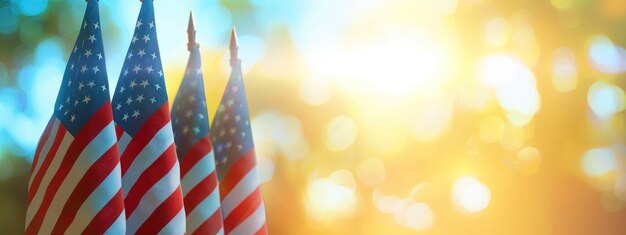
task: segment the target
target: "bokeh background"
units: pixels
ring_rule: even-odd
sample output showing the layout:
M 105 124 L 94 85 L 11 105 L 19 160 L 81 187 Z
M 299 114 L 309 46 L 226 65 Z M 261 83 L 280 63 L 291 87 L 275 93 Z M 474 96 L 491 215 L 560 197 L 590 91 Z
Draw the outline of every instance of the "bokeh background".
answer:
M 269 230 L 273 234 L 626 234 L 626 97 L 626 0 L 301 0 L 203 0 L 191 1 L 157 0 L 155 6 L 159 39 L 169 96 L 174 97 L 183 75 L 188 53 L 186 49 L 187 12 L 193 9 L 201 48 L 209 113 L 214 114 L 228 76 L 228 44 L 230 27 L 237 27 L 246 83 Z M 82 0 L 0 0 L 0 231 L 4 234 L 22 233 L 28 173 L 37 141 L 50 117 L 62 75 L 86 5 Z M 106 0 L 99 1 L 110 85 L 116 85 L 140 5 L 140 1 Z

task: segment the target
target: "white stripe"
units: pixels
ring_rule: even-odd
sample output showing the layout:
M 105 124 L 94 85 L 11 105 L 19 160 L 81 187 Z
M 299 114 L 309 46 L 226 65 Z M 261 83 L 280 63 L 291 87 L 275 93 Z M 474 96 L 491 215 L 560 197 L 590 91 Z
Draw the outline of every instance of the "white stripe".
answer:
M 74 220 L 65 233 L 68 234 L 78 234 L 83 232 L 84 230 L 92 220 L 102 209 L 117 193 L 121 187 L 121 172 L 119 163 L 112 172 L 107 177 L 90 195 L 78 210 Z M 122 226 L 123 230 L 117 230 L 119 231 L 125 232 L 125 223 L 117 226 Z
M 222 201 L 222 207 L 223 217 L 226 218 L 235 208 L 238 205 L 256 189 L 259 184 L 258 179 L 257 172 L 256 168 L 251 169 L 236 185 L 224 198 Z
M 224 235 L 224 230 L 223 225 L 222 227 L 217 233 L 217 235 Z
M 39 170 L 54 141 L 56 138 L 57 130 L 58 132 L 59 120 L 56 118 L 50 121 L 53 121 L 53 125 L 50 132 L 47 140 L 44 144 L 39 155 L 39 157 L 34 169 L 31 173 L 31 175 L 28 186 L 30 187 L 34 178 L 34 177 Z
M 43 199 L 46 190 L 52 178 L 56 173 L 62 160 L 74 138 L 70 133 L 66 131 L 63 139 L 56 153 L 53 157 L 52 161 L 48 169 L 44 174 L 44 176 L 36 192 L 27 210 L 26 219 L 26 225 L 30 224 L 31 221 L 38 210 Z
M 229 235 L 246 235 L 253 234 L 259 230 L 265 223 L 265 210 L 263 202 L 256 210 L 256 211 L 252 214 L 236 227 L 230 231 Z
M 187 230 L 191 234 L 211 216 L 218 210 L 220 205 L 219 192 L 216 187 L 211 194 L 200 203 L 191 211 L 187 217 Z
M 131 215 L 127 218 L 127 234 L 134 234 L 136 231 L 154 211 L 157 207 L 171 195 L 179 187 L 180 181 L 179 182 L 180 172 L 178 162 L 178 160 L 169 172 L 164 176 L 144 194 L 138 205 Z
M 119 141 L 118 142 L 119 153 L 123 153 L 128 145 L 132 139 L 132 138 L 129 134 L 124 131 Z
M 183 195 L 185 195 L 192 189 L 200 182 L 210 175 L 215 169 L 215 164 L 214 160 L 213 151 L 212 151 L 200 159 L 183 177 L 181 181 Z M 185 161 L 185 159 L 182 160 Z
M 115 134 L 114 123 L 110 122 L 106 127 L 102 129 L 94 139 L 85 147 L 76 160 L 65 179 L 62 182 L 57 192 L 54 196 L 41 227 L 40 232 L 44 234 L 49 234 L 55 226 L 63 208 L 66 204 L 68 199 L 89 168 L 98 160 L 110 149 L 115 145 L 117 140 Z M 80 218 L 83 219 L 91 219 L 89 218 Z
M 104 234 L 107 235 L 112 235 L 125 234 L 126 221 L 125 218 L 125 212 L 123 209 L 120 215 L 116 220 L 109 228 Z M 65 233 L 68 234 L 72 234 L 70 233 Z
M 155 135 L 139 154 L 131 164 L 128 169 L 122 177 L 124 196 L 125 198 L 128 192 L 136 182 L 142 173 L 168 149 L 173 143 L 173 137 L 171 123 L 168 123 L 158 131 Z
M 171 220 L 170 221 L 158 234 L 170 235 L 171 234 L 185 234 L 185 225 L 184 227 L 185 221 L 185 210 L 181 209 L 177 215 Z

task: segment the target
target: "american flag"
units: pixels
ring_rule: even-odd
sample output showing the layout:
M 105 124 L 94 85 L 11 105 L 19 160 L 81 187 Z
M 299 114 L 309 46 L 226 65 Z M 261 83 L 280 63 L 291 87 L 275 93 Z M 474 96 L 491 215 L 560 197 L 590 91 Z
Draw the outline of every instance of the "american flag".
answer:
M 265 218 L 265 209 L 260 189 L 260 185 L 256 167 L 256 160 L 247 104 L 242 75 L 241 63 L 237 56 L 237 42 L 234 28 L 231 37 L 231 64 L 232 70 L 230 78 L 212 124 L 211 134 L 213 143 L 216 148 L 217 170 L 220 186 L 222 213 L 224 217 L 224 229 L 227 234 L 267 234 L 267 228 Z
M 135 26 L 135 30 L 113 98 L 113 111 L 119 142 L 122 179 L 128 234 L 155 234 L 159 232 L 167 234 L 183 234 L 185 230 L 185 215 L 183 205 L 182 191 L 180 185 L 180 169 L 175 149 L 167 96 L 158 46 L 153 5 L 153 0 L 144 0 Z
M 187 234 L 223 234 L 223 229 L 217 177 L 215 171 L 215 160 L 209 134 L 208 118 L 206 105 L 199 47 L 195 40 L 195 31 L 191 14 L 190 14 L 188 31 L 189 37 L 188 47 L 190 55 L 185 75 L 173 105 L 172 117 L 176 148 L 181 164 L 181 182 L 187 219 Z
M 108 233 L 120 234 L 125 231 L 124 209 L 121 185 L 121 174 L 115 128 L 113 121 L 100 24 L 98 1 L 89 1 L 79 34 L 69 59 L 55 105 L 54 112 L 39 142 L 33 161 L 27 199 L 26 234 L 77 234 L 86 232 L 96 234 Z

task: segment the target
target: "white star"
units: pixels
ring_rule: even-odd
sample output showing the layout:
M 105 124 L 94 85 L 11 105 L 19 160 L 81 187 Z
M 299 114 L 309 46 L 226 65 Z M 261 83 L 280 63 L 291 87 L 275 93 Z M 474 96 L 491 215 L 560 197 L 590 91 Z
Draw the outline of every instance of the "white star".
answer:
M 196 101 L 196 97 L 194 96 L 190 96 L 188 99 L 189 102 L 192 103 L 195 101 Z
M 132 51 L 129 51 L 128 56 L 127 54 L 127 58 L 129 61 L 132 57 L 133 56 Z
M 236 127 L 235 129 L 234 127 L 230 129 L 229 132 L 232 136 L 233 135 L 236 133 Z
M 120 89 L 120 93 L 123 93 L 125 90 L 125 88 L 122 84 L 122 87 Z
M 146 42 L 150 40 L 149 35 L 144 35 L 144 37 L 142 38 L 144 41 L 144 43 L 148 43 Z
M 138 54 L 142 59 L 143 55 L 147 54 L 144 52 L 146 51 L 142 49 L 140 50 L 139 50 Z
M 237 86 L 233 86 L 232 90 L 234 94 L 235 93 L 239 90 L 239 87 Z
M 92 54 L 91 50 L 86 50 L 86 52 L 84 54 L 88 59 L 91 54 L 92 56 Z
M 141 65 L 135 65 L 133 70 L 137 75 L 138 73 L 138 72 L 142 70 L 140 66 Z
M 136 28 L 138 29 L 143 25 L 142 20 L 143 19 L 139 19 L 139 20 L 136 24 Z
M 184 126 L 183 129 L 183 134 L 186 134 L 189 130 L 190 129 L 186 126 Z
M 91 87 L 89 88 L 94 88 L 92 87 L 96 85 L 95 84 L 93 80 L 91 81 L 88 83 L 87 82 L 87 86 Z
M 196 69 L 196 74 L 198 75 L 202 73 L 202 70 L 200 69 Z
M 143 93 L 142 95 L 138 95 L 138 97 L 134 100 L 137 101 L 140 103 L 146 98 L 143 97 Z
M 89 36 L 88 40 L 92 43 L 95 41 L 96 41 L 95 34 L 94 36 L 93 34 Z
M 224 113 L 223 120 L 223 121 L 227 121 L 231 118 L 230 117 L 227 113 L 225 115 Z
M 235 119 L 237 122 L 240 121 L 241 118 L 240 115 L 237 115 L 236 114 Z
M 66 99 L 66 103 L 69 104 L 70 100 L 70 98 L 68 96 Z
M 76 119 L 74 115 L 72 113 L 70 121 L 72 122 Z
M 154 22 L 153 21 L 149 23 L 150 29 L 154 28 Z
M 150 54 L 152 57 L 152 59 L 156 59 L 156 57 L 157 57 L 155 53 Z
M 125 113 L 123 116 L 122 120 L 126 121 L 129 117 L 128 114 L 129 113 Z
M 153 71 L 154 71 L 152 67 L 153 66 L 148 66 L 146 69 L 146 70 L 148 73 L 149 74 Z
M 243 146 L 241 145 L 237 145 L 237 147 L 239 151 L 242 150 Z
M 132 43 L 134 44 L 137 40 L 139 40 L 136 36 L 135 34 L 132 39 Z
M 143 81 L 138 85 L 143 86 L 144 90 L 146 86 L 150 85 L 147 79 Z
M 79 102 L 78 100 L 75 100 L 74 104 L 75 108 Z
M 242 137 L 247 135 L 246 134 L 245 132 L 241 132 Z
M 134 110 L 134 111 L 132 116 L 136 118 L 140 115 L 140 112 L 138 110 Z
M 157 73 L 161 76 L 159 77 L 163 77 L 163 73 L 164 72 L 160 71 Z
M 202 114 L 198 114 L 198 118 L 200 119 L 204 119 L 204 115 Z
M 196 134 L 198 134 L 200 131 L 199 127 L 196 127 L 193 129 Z
M 73 52 L 76 52 L 78 48 L 76 47 L 78 46 L 75 46 Z
M 94 23 L 94 29 L 96 29 L 100 27 L 99 24 L 99 22 L 95 22 L 97 23 Z
M 83 82 L 79 82 L 78 90 L 80 91 L 84 86 Z
M 227 142 L 226 144 L 226 148 L 230 149 L 232 147 L 232 143 L 231 142 Z
M 85 96 L 83 100 L 81 101 L 84 102 L 86 104 L 88 104 L 91 100 L 90 96 Z
M 104 85 L 100 86 L 102 89 L 102 91 L 104 91 L 108 88 L 105 87 L 107 86 L 103 84 Z
M 233 99 L 229 99 L 227 102 L 228 107 L 229 106 L 232 106 L 234 104 L 234 100 Z
M 103 59 L 102 53 L 98 53 L 97 55 L 99 60 Z
M 193 115 L 193 114 L 191 110 L 187 110 L 185 114 L 186 117 L 188 118 Z
M 133 101 L 131 97 L 128 97 L 126 103 L 127 105 L 131 105 L 129 104 L 133 102 L 131 101 Z
M 221 130 L 219 134 L 221 136 L 223 136 L 227 133 L 223 130 Z
M 64 113 L 64 114 L 66 117 L 69 112 L 67 109 Z
M 154 104 L 156 101 L 155 97 L 153 97 L 150 99 L 148 100 L 152 102 L 150 103 Z
M 154 84 L 156 90 L 157 90 L 161 89 L 160 85 L 157 83 L 158 84 Z
M 74 66 L 73 62 L 70 67 L 70 70 L 73 70 Z
M 62 103 L 61 105 L 60 103 L 58 110 L 60 111 L 63 107 Z
M 87 27 L 87 25 L 88 25 L 86 21 L 84 22 L 83 23 L 83 29 Z
M 125 69 L 123 75 L 123 76 L 127 76 L 128 72 L 129 73 L 128 69 Z
M 100 71 L 98 67 L 99 66 L 95 66 L 91 69 L 94 71 L 94 75 L 95 74 Z
M 69 87 L 70 86 L 72 82 L 71 77 L 68 81 L 67 87 Z
M 116 107 L 116 110 L 120 110 L 122 106 L 122 105 L 118 103 Z

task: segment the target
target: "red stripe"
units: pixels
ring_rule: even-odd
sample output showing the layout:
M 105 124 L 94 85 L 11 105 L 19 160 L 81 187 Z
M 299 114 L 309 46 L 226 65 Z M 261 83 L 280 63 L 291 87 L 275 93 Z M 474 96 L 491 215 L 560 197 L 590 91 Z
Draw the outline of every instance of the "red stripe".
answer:
M 211 234 L 217 234 L 219 230 L 223 227 L 221 210 L 218 208 L 214 214 L 212 215 L 205 221 L 194 231 L 193 231 L 192 235 Z
M 155 210 L 139 228 L 136 232 L 136 234 L 156 234 L 164 228 L 183 208 L 182 191 L 180 186 L 160 205 Z
M 29 206 L 34 196 L 38 190 L 42 180 L 50 165 L 53 159 L 53 157 L 56 153 L 66 133 L 65 127 L 60 123 L 58 126 L 56 135 L 52 145 L 41 165 L 38 172 L 33 176 L 34 178 L 28 192 L 27 205 Z
M 52 234 L 63 234 L 67 229 L 75 218 L 77 212 L 86 200 L 94 191 L 111 173 L 119 163 L 117 145 L 114 145 L 87 170 L 84 175 L 74 189 L 68 199 L 52 232 Z M 80 218 L 84 220 L 89 218 Z M 121 200 L 120 203 L 124 203 Z
M 39 156 L 43 147 L 48 140 L 48 139 L 50 135 L 53 124 L 55 121 L 57 119 L 53 116 L 49 121 L 38 143 L 37 149 L 36 150 L 31 168 L 31 175 L 34 170 L 39 160 Z
M 130 166 L 135 159 L 138 155 L 160 129 L 164 126 L 170 121 L 169 116 L 168 103 L 166 102 L 162 107 L 155 111 L 136 134 L 129 143 L 120 157 L 121 164 L 121 168 L 122 176 L 124 176 Z
M 230 192 L 248 172 L 254 168 L 256 164 L 255 153 L 254 155 L 254 150 L 250 150 L 250 151 L 240 158 L 228 171 L 226 175 L 225 175 L 220 183 L 220 194 L 222 199 L 230 193 Z
M 125 201 L 126 216 L 128 218 L 137 207 L 144 194 L 148 191 L 160 180 L 172 170 L 177 160 L 176 158 L 174 144 L 170 144 L 170 145 L 157 160 L 150 165 L 138 178 L 135 184 L 132 185 L 126 196 Z
M 210 140 L 210 136 L 206 136 L 195 143 L 189 151 L 185 155 L 181 162 L 181 177 L 184 177 L 186 174 L 192 167 L 212 150 L 212 145 Z
M 113 224 L 120 216 L 124 209 L 123 201 L 123 193 L 121 188 L 117 193 L 98 213 L 92 220 L 85 229 L 83 233 L 87 232 L 90 234 L 104 234 Z
M 267 227 L 267 223 L 264 223 L 262 227 L 256 232 L 255 231 L 255 235 L 266 235 L 268 234 Z
M 214 170 L 210 175 L 206 177 L 200 182 L 184 196 L 184 202 L 187 216 L 191 212 L 205 199 L 214 191 L 217 185 L 217 178 Z
M 122 136 L 124 131 L 121 126 L 116 124 L 115 127 L 117 140 L 119 141 L 120 140 Z
M 79 132 L 74 140 L 70 145 L 67 152 L 64 157 L 58 170 L 52 179 L 46 190 L 42 203 L 30 224 L 28 226 L 26 230 L 26 234 L 33 234 L 38 233 L 46 213 L 52 201 L 60 186 L 67 176 L 80 154 L 89 143 L 112 121 L 111 107 L 110 102 L 108 102 L 97 110 Z
M 259 186 L 257 186 L 255 190 L 250 194 L 242 201 L 233 210 L 224 220 L 224 227 L 227 234 L 229 233 L 240 224 L 246 220 L 249 216 L 253 214 L 262 203 L 262 198 Z

